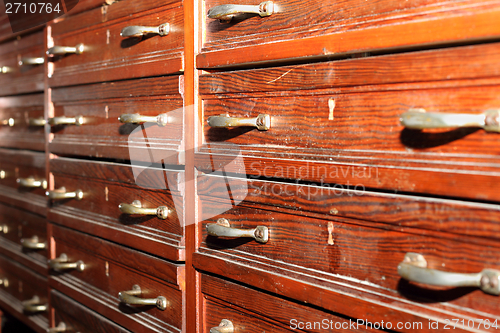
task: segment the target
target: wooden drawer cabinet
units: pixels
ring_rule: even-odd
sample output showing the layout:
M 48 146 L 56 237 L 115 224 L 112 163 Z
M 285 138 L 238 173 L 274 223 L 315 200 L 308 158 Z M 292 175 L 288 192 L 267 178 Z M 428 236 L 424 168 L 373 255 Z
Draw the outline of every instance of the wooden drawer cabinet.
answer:
M 48 263 L 54 270 L 50 277 L 50 285 L 85 305 L 127 328 L 132 331 L 155 332 L 181 332 L 182 324 L 182 302 L 184 267 L 141 253 L 137 251 L 84 234 L 54 225 L 52 229 L 52 234 L 55 245 L 55 257 Z M 138 298 L 154 300 L 146 305 L 127 305 L 140 301 Z M 68 263 L 75 264 L 73 268 L 66 267 Z
M 131 332 L 117 325 L 93 311 L 85 307 L 64 295 L 56 290 L 52 290 L 50 296 L 52 309 L 54 310 L 55 316 L 55 321 L 58 325 L 53 327 L 54 331 L 49 331 L 49 333 L 58 332 L 57 329 L 64 329 L 64 332 L 83 332 L 114 333 L 129 333 Z

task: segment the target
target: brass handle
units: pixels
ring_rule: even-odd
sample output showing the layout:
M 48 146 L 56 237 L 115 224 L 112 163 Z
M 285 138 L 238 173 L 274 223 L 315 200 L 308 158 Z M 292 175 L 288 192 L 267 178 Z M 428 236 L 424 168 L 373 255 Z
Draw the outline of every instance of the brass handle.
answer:
M 43 242 L 39 242 L 39 238 L 36 236 L 34 236 L 28 239 L 21 239 L 20 242 L 23 248 L 32 249 L 45 249 L 47 246 L 47 244 Z
M 4 279 L 0 279 L 0 285 L 6 288 L 8 288 L 9 284 L 9 280 L 6 278 L 2 278 Z
M 26 57 L 28 58 L 23 58 L 18 62 L 19 66 L 28 66 L 44 64 L 45 60 L 43 57 Z
M 271 119 L 269 115 L 265 114 L 260 114 L 254 118 L 237 118 L 226 115 L 212 116 L 208 118 L 208 126 L 216 128 L 222 128 L 241 127 L 246 126 L 255 127 L 260 130 L 265 131 L 269 130 L 271 126 Z
M 42 179 L 43 180 L 37 180 L 32 177 L 28 177 L 30 178 L 18 178 L 17 180 L 17 184 L 18 182 L 19 186 L 31 188 L 41 188 L 45 189 L 47 188 L 47 184 L 46 180 Z
M 155 305 L 158 309 L 162 310 L 166 309 L 168 303 L 165 297 L 159 296 L 153 299 L 146 299 L 135 297 L 141 294 L 141 289 L 139 285 L 134 285 L 130 291 L 123 291 L 119 292 L 119 296 L 120 302 L 131 305 Z
M 66 270 L 75 269 L 78 271 L 84 271 L 85 267 L 85 265 L 83 261 L 79 260 L 75 262 L 68 262 L 69 259 L 65 253 L 63 253 L 57 258 L 48 260 L 48 264 L 51 269 L 58 271 Z
M 5 233 L 3 234 L 7 234 L 9 230 L 9 227 L 7 225 L 3 225 L 1 226 L 0 227 L 0 232 Z
M 218 327 L 214 327 L 210 329 L 210 333 L 234 333 L 234 326 L 232 322 L 231 321 L 226 319 L 222 319 Z
M 34 126 L 32 127 L 39 126 L 43 126 L 47 123 L 45 119 L 41 118 L 29 118 L 28 123 L 29 126 Z
M 59 200 L 70 199 L 74 198 L 78 200 L 79 200 L 83 199 L 84 193 L 80 190 L 79 189 L 73 192 L 67 192 L 64 186 L 62 188 L 55 190 L 50 190 L 46 192 L 46 195 L 52 200 Z
M 206 226 L 208 234 L 212 236 L 219 237 L 241 238 L 246 237 L 252 238 L 261 243 L 267 243 L 269 239 L 269 232 L 267 227 L 263 226 L 258 226 L 253 229 L 243 229 L 231 228 L 228 220 L 224 218 L 219 218 L 216 223 L 208 223 Z
M 48 307 L 47 304 L 41 304 L 40 298 L 38 296 L 34 296 L 32 299 L 28 300 L 22 302 L 23 309 L 28 312 L 42 312 L 46 311 Z
M 446 272 L 427 268 L 427 262 L 422 254 L 414 253 L 407 253 L 403 261 L 398 266 L 398 272 L 400 276 L 407 280 L 415 282 L 437 286 L 458 287 L 479 287 L 483 292 L 495 295 L 500 295 L 500 271 L 485 268 L 482 272 L 469 274 L 463 273 Z
M 1 66 L 0 69 L 0 73 L 5 74 L 10 73 L 14 71 L 14 68 L 13 67 L 5 66 Z
M 426 112 L 425 109 L 410 109 L 409 111 L 401 115 L 401 124 L 407 128 L 420 130 L 427 129 L 453 128 L 462 127 L 478 127 L 491 132 L 500 132 L 500 109 L 493 109 L 487 110 L 481 114 L 468 114 L 446 113 L 438 113 Z
M 84 124 L 85 122 L 83 116 L 69 117 L 61 116 L 63 117 L 57 117 L 49 118 L 48 123 L 53 126 L 60 125 L 75 125 L 79 126 Z
M 53 333 L 66 332 L 67 328 L 65 323 L 61 321 L 57 327 L 49 328 L 45 331 L 48 333 Z
M 208 17 L 213 19 L 217 19 L 225 21 L 230 21 L 234 17 L 238 15 L 245 14 L 257 14 L 263 17 L 269 16 L 273 14 L 274 10 L 274 5 L 273 1 L 266 1 L 256 5 L 239 5 L 229 4 L 221 5 L 211 8 L 208 12 Z
M 138 114 L 123 114 L 117 119 L 122 123 L 130 123 L 137 124 L 150 122 L 152 123 L 156 123 L 160 126 L 165 126 L 169 123 L 167 114 L 161 114 L 157 116 L 145 116 Z
M 5 119 L 0 121 L 0 124 L 5 126 L 9 125 L 7 126 L 13 127 L 15 124 L 15 119 L 13 118 L 8 118 L 10 119 Z
M 83 53 L 85 48 L 83 43 L 82 45 L 81 43 L 73 47 L 67 46 L 56 46 L 52 47 L 47 50 L 47 55 L 52 56 L 56 55 L 75 54 L 81 54 Z
M 141 37 L 148 34 L 157 34 L 161 36 L 165 36 L 169 34 L 169 23 L 165 23 L 160 25 L 156 27 L 144 26 L 129 26 L 122 29 L 120 36 L 125 38 L 130 37 Z
M 155 215 L 161 219 L 167 219 L 168 217 L 169 211 L 168 207 L 164 206 L 160 206 L 156 208 L 142 208 L 142 203 L 138 200 L 134 200 L 131 204 L 121 203 L 119 206 L 120 211 L 125 214 L 134 215 Z

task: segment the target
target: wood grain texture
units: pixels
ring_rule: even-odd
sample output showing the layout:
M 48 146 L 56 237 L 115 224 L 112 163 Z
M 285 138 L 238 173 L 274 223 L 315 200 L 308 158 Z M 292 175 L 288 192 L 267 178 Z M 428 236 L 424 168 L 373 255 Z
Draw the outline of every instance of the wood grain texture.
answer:
M 134 331 L 154 332 L 153 327 L 162 332 L 180 332 L 182 313 L 183 266 L 173 264 L 122 246 L 118 245 L 64 228 L 53 226 L 53 234 L 57 257 L 62 253 L 66 253 L 70 260 L 82 260 L 86 266 L 84 271 L 68 271 L 61 273 L 53 273 L 48 280 L 51 286 L 114 321 L 118 321 L 126 328 Z M 140 298 L 155 298 L 160 295 L 166 297 L 168 301 L 167 309 L 163 311 L 153 306 L 129 306 L 119 303 L 118 294 L 121 291 L 131 290 L 134 284 L 140 285 L 142 292 Z
M 197 68 L 220 68 L 247 65 L 260 65 L 295 60 L 315 60 L 373 51 L 399 50 L 425 46 L 445 45 L 483 40 L 495 40 L 499 32 L 496 23 L 500 14 L 500 8 L 497 3 L 489 1 L 461 1 L 437 5 L 425 14 L 426 6 L 422 7 L 422 12 L 418 9 L 414 12 L 396 11 L 381 20 L 370 16 L 356 20 L 349 24 L 339 26 L 333 25 L 309 31 L 310 25 L 301 21 L 298 29 L 285 30 L 283 34 L 273 38 L 275 26 L 262 35 L 246 34 L 237 34 L 227 43 L 222 42 L 212 48 L 210 43 L 205 46 L 207 50 L 197 56 Z M 254 17 L 248 23 L 266 25 L 280 18 L 280 14 L 266 18 Z M 372 4 L 377 5 L 386 1 L 369 2 L 352 1 L 366 6 L 357 8 L 369 8 Z M 421 1 L 404 2 L 412 7 Z M 247 39 L 242 44 L 238 43 L 240 38 Z M 343 8 L 339 15 L 350 9 Z M 238 21 L 234 26 L 241 26 Z M 344 2 L 337 5 L 345 6 Z M 231 30 L 230 24 L 226 29 Z
M 53 73 L 49 73 L 49 86 L 54 87 L 87 83 L 170 74 L 180 72 L 183 67 L 182 55 L 183 51 L 183 18 L 182 6 L 169 4 L 165 6 L 139 14 L 132 18 L 124 17 L 114 20 L 108 17 L 109 12 L 98 9 L 74 16 L 55 24 L 52 30 L 52 37 L 55 45 L 64 46 L 74 46 L 80 43 L 85 44 L 85 50 L 81 55 L 72 54 L 51 59 L 53 63 Z M 121 38 L 120 33 L 124 27 L 133 25 L 148 26 L 157 26 L 164 23 L 170 23 L 170 33 L 166 36 L 154 36 L 143 38 Z M 70 32 L 73 20 L 80 24 L 86 21 L 86 16 L 93 18 L 102 17 L 103 22 L 92 26 L 91 28 L 81 27 L 81 31 Z M 131 4 L 127 1 L 123 3 Z

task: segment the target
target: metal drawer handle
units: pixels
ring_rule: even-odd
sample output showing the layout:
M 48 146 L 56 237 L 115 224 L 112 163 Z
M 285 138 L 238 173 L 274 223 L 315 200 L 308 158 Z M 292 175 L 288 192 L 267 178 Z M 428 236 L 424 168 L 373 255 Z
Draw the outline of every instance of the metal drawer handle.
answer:
M 256 127 L 258 130 L 265 131 L 269 130 L 271 126 L 271 119 L 269 115 L 265 114 L 260 114 L 254 118 L 239 118 L 231 117 L 227 115 L 211 116 L 208 119 L 208 123 L 209 127 L 220 128 L 243 127 L 244 126 Z
M 65 46 L 56 46 L 52 47 L 47 50 L 47 55 L 52 56 L 56 55 L 75 54 L 81 54 L 85 51 L 83 50 L 85 49 L 84 44 L 80 43 L 81 44 L 77 44 L 75 47 Z
M 85 122 L 83 116 L 69 117 L 61 116 L 63 117 L 57 117 L 49 118 L 48 123 L 53 126 L 60 125 L 75 125 L 79 126 L 84 124 Z
M 407 253 L 403 261 L 398 266 L 398 272 L 400 276 L 407 280 L 420 283 L 438 286 L 457 287 L 479 287 L 483 292 L 495 295 L 500 295 L 500 271 L 485 268 L 482 272 L 469 274 L 461 273 L 446 272 L 427 268 L 427 263 L 423 255 L 416 253 Z
M 156 123 L 160 126 L 165 126 L 169 123 L 167 114 L 161 114 L 157 116 L 145 116 L 138 114 L 123 114 L 117 119 L 122 123 L 130 123 L 137 124 L 150 122 L 151 123 Z
M 138 200 L 133 200 L 132 204 L 120 203 L 119 208 L 122 213 L 132 215 L 155 215 L 161 219 L 167 219 L 168 217 L 169 211 L 168 207 L 164 206 L 160 206 L 156 208 L 142 208 L 142 203 Z
M 9 227 L 7 225 L 3 225 L 1 226 L 0 227 L 0 232 L 5 233 L 3 234 L 7 234 L 9 231 Z
M 269 239 L 269 232 L 267 227 L 263 226 L 258 226 L 253 229 L 243 229 L 231 228 L 228 220 L 224 218 L 219 218 L 216 223 L 208 223 L 206 226 L 208 234 L 212 236 L 219 237 L 223 237 L 240 238 L 247 237 L 252 238 L 261 243 L 267 243 Z
M 70 199 L 74 198 L 78 200 L 79 200 L 83 199 L 84 193 L 80 190 L 79 189 L 73 192 L 67 192 L 64 186 L 62 188 L 55 190 L 50 190 L 46 192 L 46 195 L 52 200 L 59 200 Z
M 57 258 L 48 260 L 48 264 L 51 269 L 59 271 L 66 270 L 75 269 L 78 271 L 84 271 L 85 267 L 85 265 L 83 261 L 79 260 L 75 262 L 68 262 L 69 259 L 65 253 L 63 253 Z
M 256 5 L 239 5 L 229 4 L 221 5 L 211 8 L 208 12 L 208 17 L 213 19 L 217 19 L 225 21 L 230 21 L 234 17 L 238 15 L 245 14 L 257 14 L 263 17 L 269 16 L 273 14 L 274 10 L 274 5 L 273 1 L 266 1 Z
M 500 109 L 493 109 L 487 110 L 481 114 L 468 114 L 446 113 L 438 113 L 426 112 L 425 109 L 411 109 L 402 115 L 400 120 L 402 125 L 410 129 L 416 129 L 420 130 L 427 129 L 453 128 L 460 127 L 478 127 L 491 132 L 500 132 Z
M 164 296 L 159 296 L 153 299 L 146 299 L 135 297 L 141 294 L 141 289 L 139 285 L 134 285 L 130 291 L 123 291 L 119 292 L 119 296 L 120 302 L 131 305 L 154 305 L 161 310 L 165 310 L 168 304 L 167 300 Z
M 34 236 L 28 239 L 21 239 L 20 242 L 23 248 L 32 249 L 45 249 L 47 246 L 47 244 L 43 242 L 39 242 L 39 238 L 36 236 Z
M 13 67 L 5 66 L 1 66 L 0 69 L 0 73 L 5 74 L 10 73 L 14 71 L 14 68 Z
M 15 124 L 15 119 L 13 118 L 8 118 L 10 119 L 5 119 L 0 121 L 0 124 L 5 126 L 9 125 L 7 126 L 13 127 Z
M 169 23 L 165 23 L 160 25 L 156 27 L 144 26 L 129 26 L 122 29 L 120 36 L 125 38 L 130 37 L 141 37 L 148 34 L 157 34 L 161 36 L 165 36 L 169 34 Z
M 36 126 L 43 126 L 47 123 L 45 119 L 41 118 L 29 118 L 28 121 L 28 125 L 31 126 L 35 127 Z
M 23 58 L 18 62 L 19 66 L 26 66 L 39 65 L 44 64 L 45 60 L 43 57 L 26 57 L 28 58 Z
M 210 333 L 234 333 L 234 326 L 232 322 L 231 321 L 226 319 L 222 319 L 218 327 L 214 327 L 210 329 Z
M 6 278 L 2 278 L 4 279 L 0 279 L 0 285 L 6 288 L 8 288 L 9 284 L 9 280 Z
M 21 303 L 25 311 L 34 313 L 35 312 L 42 312 L 46 311 L 48 307 L 47 304 L 40 304 L 40 299 L 38 296 L 34 296 L 32 299 L 24 301 Z
M 32 177 L 28 177 L 30 178 L 18 178 L 17 180 L 17 184 L 18 182 L 19 186 L 30 188 L 41 188 L 45 189 L 47 188 L 47 184 L 46 180 L 37 180 Z
M 53 333 L 66 332 L 67 326 L 66 328 L 66 324 L 64 322 L 60 322 L 58 326 L 57 327 L 49 328 L 45 331 L 48 333 Z

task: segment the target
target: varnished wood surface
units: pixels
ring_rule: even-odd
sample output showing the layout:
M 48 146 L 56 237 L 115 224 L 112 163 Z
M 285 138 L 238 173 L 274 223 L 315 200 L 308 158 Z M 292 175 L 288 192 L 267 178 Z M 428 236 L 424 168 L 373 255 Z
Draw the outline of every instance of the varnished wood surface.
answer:
M 43 94 L 34 94 L 12 97 L 4 97 L 0 98 L 0 120 L 14 119 L 14 126 L 1 126 L 0 131 L 0 143 L 3 147 L 44 151 L 45 147 L 45 141 L 44 126 L 29 126 L 29 119 L 44 119 L 44 108 L 43 106 L 44 98 Z
M 222 40 L 218 43 L 204 43 L 205 51 L 197 56 L 197 68 L 220 68 L 245 65 L 255 66 L 294 60 L 304 61 L 330 58 L 365 52 L 399 50 L 425 46 L 444 45 L 455 43 L 473 42 L 479 40 L 496 40 L 499 32 L 497 22 L 500 14 L 500 7 L 493 1 L 463 1 L 437 5 L 433 8 L 422 6 L 423 12 L 417 7 L 416 11 L 395 11 L 381 20 L 371 16 L 359 19 L 354 17 L 351 24 L 326 26 L 322 29 L 309 30 L 311 26 L 304 20 L 297 22 L 299 29 L 284 30 L 283 34 L 273 37 L 276 25 L 259 35 L 239 32 L 230 39 Z M 265 26 L 274 20 L 284 20 L 278 13 L 273 17 L 251 17 L 248 24 L 258 29 Z M 348 1 L 364 5 L 356 8 L 344 8 L 336 15 L 342 15 L 346 12 L 369 8 L 373 4 L 360 1 Z M 238 30 L 242 23 L 240 21 L 214 29 L 214 31 Z M 415 7 L 414 4 L 425 3 L 421 1 L 411 1 L 396 5 Z M 373 6 L 392 2 L 376 1 Z M 218 27 L 219 22 L 206 22 Z M 309 13 L 310 7 L 302 9 L 305 13 Z M 345 3 L 338 4 L 330 2 L 343 7 Z M 429 8 L 432 12 L 423 13 Z
M 110 163 L 88 162 L 60 158 L 51 161 L 51 171 L 54 177 L 54 189 L 65 187 L 68 192 L 79 190 L 85 192 L 82 200 L 69 199 L 65 200 L 52 200 L 47 219 L 56 223 L 117 242 L 175 261 L 183 260 L 184 252 L 184 243 L 183 239 L 184 231 L 184 210 L 183 198 L 180 193 L 167 191 L 169 184 L 183 186 L 183 183 L 176 181 L 183 176 L 179 171 L 137 167 L 135 171 L 137 175 L 137 182 L 134 176 L 134 167 L 130 166 Z M 168 207 L 170 211 L 167 219 L 163 220 L 155 216 L 122 214 L 119 208 L 120 203 L 130 204 L 135 200 L 141 201 L 142 207 L 151 208 L 162 206 Z M 79 174 L 79 176 L 65 174 L 65 171 Z
M 70 260 L 82 260 L 85 264 L 85 270 L 81 272 L 73 270 L 58 273 L 52 272 L 49 281 L 50 285 L 85 305 L 132 331 L 157 332 L 180 332 L 182 317 L 182 290 L 184 289 L 183 266 L 170 263 L 125 247 L 54 225 L 52 234 L 55 244 L 55 257 L 65 252 Z M 132 290 L 134 284 L 140 285 L 142 292 L 140 298 L 155 298 L 160 295 L 167 298 L 168 304 L 165 311 L 160 310 L 153 306 L 128 306 L 120 303 L 118 297 L 120 291 Z
M 155 76 L 180 72 L 183 67 L 182 57 L 183 51 L 183 13 L 182 6 L 177 3 L 164 4 L 159 7 L 135 14 L 132 19 L 128 15 L 135 10 L 134 2 L 125 1 L 109 6 L 109 10 L 96 9 L 70 17 L 65 20 L 52 25 L 52 36 L 54 45 L 65 46 L 74 46 L 80 43 L 85 44 L 85 52 L 79 55 L 73 54 L 51 59 L 53 63 L 53 72 L 49 76 L 49 84 L 53 87 L 140 77 Z M 157 26 L 164 23 L 170 23 L 170 33 L 166 36 L 147 36 L 143 38 L 121 38 L 120 33 L 123 28 L 134 25 L 143 26 Z M 94 21 L 99 18 L 99 22 Z
M 184 112 L 182 99 L 179 93 L 179 86 L 182 78 L 178 76 L 167 77 L 89 85 L 83 87 L 54 89 L 52 95 L 55 117 L 64 116 L 68 117 L 83 116 L 86 124 L 79 126 L 70 125 L 52 126 L 53 138 L 49 145 L 50 152 L 62 155 L 76 155 L 92 157 L 147 161 L 155 163 L 162 161 L 167 164 L 183 164 L 183 155 L 179 153 L 183 147 Z M 122 123 L 118 120 L 121 114 L 139 114 L 145 116 L 157 116 L 163 114 L 169 114 L 169 122 L 165 127 L 153 123 L 129 124 Z
M 323 326 L 300 330 L 310 332 L 328 332 L 335 331 L 358 332 L 372 332 L 376 330 L 365 329 L 361 326 L 354 329 L 349 327 L 350 321 L 357 321 L 355 319 L 340 317 L 328 312 L 324 312 L 290 300 L 276 297 L 236 283 L 208 275 L 201 274 L 201 288 L 204 298 L 204 318 L 202 332 L 208 332 L 210 328 L 218 326 L 221 319 L 229 319 L 235 326 L 235 331 L 250 332 L 261 332 L 264 325 L 277 326 L 272 328 L 278 331 L 297 331 L 300 323 L 302 323 L 301 327 L 305 327 L 309 323 L 320 322 Z
M 50 294 L 51 298 L 51 305 L 55 313 L 55 319 L 56 327 L 61 322 L 65 323 L 68 331 L 73 332 L 81 332 L 112 333 L 129 333 L 131 332 L 117 325 L 104 317 L 69 298 L 63 294 L 53 289 Z

